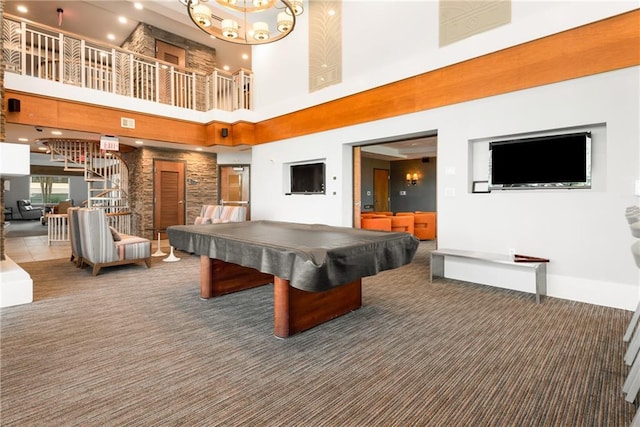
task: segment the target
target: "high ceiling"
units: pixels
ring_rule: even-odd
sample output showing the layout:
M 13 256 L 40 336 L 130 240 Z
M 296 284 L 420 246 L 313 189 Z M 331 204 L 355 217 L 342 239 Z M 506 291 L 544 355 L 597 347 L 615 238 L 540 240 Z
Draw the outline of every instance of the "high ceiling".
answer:
M 135 9 L 133 1 L 107 0 L 48 0 L 44 1 L 32 0 L 5 0 L 5 13 L 21 17 L 41 24 L 103 43 L 121 46 L 140 21 L 216 49 L 217 68 L 228 66 L 232 72 L 242 68 L 251 69 L 251 47 L 238 45 L 213 39 L 199 29 L 192 23 L 185 10 L 185 6 L 177 0 L 138 1 L 144 6 L 141 10 Z M 363 156 L 388 160 L 401 160 L 435 156 L 436 137 L 429 137 L 363 147 Z M 57 129 L 38 128 L 31 126 L 7 125 L 6 131 L 7 141 L 17 142 L 19 138 L 26 138 L 32 147 L 32 152 L 43 146 L 37 143 L 37 139 L 62 137 L 66 138 L 99 139 L 99 135 L 81 132 L 64 131 L 62 136 L 50 134 Z M 134 138 L 121 138 L 121 143 L 127 145 L 135 145 Z M 214 147 L 204 150 L 217 152 L 234 150 L 222 147 Z M 29 9 L 25 14 L 18 11 L 20 4 Z M 163 146 L 162 142 L 152 141 L 152 146 Z M 176 148 L 175 144 L 163 144 L 168 147 Z M 120 22 L 119 17 L 127 18 L 125 23 Z M 107 38 L 109 34 L 113 35 L 112 39 Z M 243 54 L 249 58 L 243 60 Z
M 104 43 L 120 46 L 137 26 L 139 21 L 211 47 L 216 48 L 217 68 L 229 67 L 230 71 L 235 71 L 241 68 L 251 69 L 251 48 L 213 39 L 195 26 L 188 16 L 184 5 L 177 0 L 139 1 L 144 8 L 140 10 L 136 9 L 132 1 L 106 0 L 97 1 L 93 0 L 49 0 L 45 1 L 29 0 L 5 0 L 5 12 L 17 16 L 42 24 Z M 27 7 L 28 12 L 20 13 L 17 8 L 21 5 Z M 60 16 L 57 9 L 62 9 L 61 25 L 58 25 Z M 120 17 L 127 18 L 127 23 L 118 22 Z M 107 39 L 107 34 L 113 34 L 114 40 Z M 242 59 L 243 54 L 247 55 L 249 59 Z

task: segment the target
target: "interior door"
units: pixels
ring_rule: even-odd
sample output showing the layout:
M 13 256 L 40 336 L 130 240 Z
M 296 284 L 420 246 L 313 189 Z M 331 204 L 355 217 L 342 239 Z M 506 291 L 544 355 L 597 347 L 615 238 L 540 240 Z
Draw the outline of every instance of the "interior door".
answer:
M 157 40 L 156 41 L 156 58 L 182 68 L 186 68 L 186 49 Z M 169 70 L 160 67 L 159 74 L 160 83 L 159 86 L 159 95 L 161 102 L 171 104 L 171 76 Z M 186 99 L 185 96 L 186 87 L 178 79 L 174 83 L 176 92 L 174 99 L 174 105 L 184 107 L 188 107 L 181 102 Z
M 353 228 L 361 228 L 361 211 L 362 207 L 361 194 L 362 171 L 361 162 L 361 147 L 353 147 L 353 204 Z
M 374 193 L 374 211 L 379 212 L 384 212 L 389 211 L 389 171 L 386 169 L 377 169 L 377 168 L 373 170 L 374 174 L 374 183 L 373 187 Z
M 228 205 L 245 206 L 247 209 L 247 220 L 250 220 L 250 175 L 250 169 L 248 165 L 236 165 L 232 166 L 219 166 L 219 199 L 218 203 L 222 205 Z
M 174 225 L 185 225 L 185 163 L 176 161 L 154 160 L 154 232 L 162 232 L 169 226 Z M 167 236 L 162 233 L 162 238 Z

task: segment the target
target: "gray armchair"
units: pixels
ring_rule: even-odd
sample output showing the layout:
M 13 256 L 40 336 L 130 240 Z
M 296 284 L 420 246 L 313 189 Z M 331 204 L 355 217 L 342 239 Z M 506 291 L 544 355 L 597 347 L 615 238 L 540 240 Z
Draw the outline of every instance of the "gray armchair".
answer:
M 18 200 L 17 203 L 18 211 L 22 219 L 29 220 L 40 220 L 44 215 L 44 210 L 41 208 L 36 208 L 32 206 L 30 200 Z
M 72 209 L 72 216 L 77 214 L 77 219 L 80 242 L 80 254 L 76 254 L 79 258 L 80 265 L 86 264 L 93 267 L 92 275 L 97 275 L 102 267 L 144 262 L 147 268 L 151 268 L 151 241 L 145 238 L 117 233 L 115 229 L 109 227 L 105 212 L 101 209 L 81 208 L 76 211 Z

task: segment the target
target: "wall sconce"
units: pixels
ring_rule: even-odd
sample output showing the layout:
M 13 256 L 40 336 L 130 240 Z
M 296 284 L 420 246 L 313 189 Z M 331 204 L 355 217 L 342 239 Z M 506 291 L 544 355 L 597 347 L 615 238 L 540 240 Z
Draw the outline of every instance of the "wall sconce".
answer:
M 417 185 L 418 179 L 418 174 L 416 173 L 410 174 L 412 173 L 407 173 L 406 176 L 406 180 L 407 186 L 413 186 Z

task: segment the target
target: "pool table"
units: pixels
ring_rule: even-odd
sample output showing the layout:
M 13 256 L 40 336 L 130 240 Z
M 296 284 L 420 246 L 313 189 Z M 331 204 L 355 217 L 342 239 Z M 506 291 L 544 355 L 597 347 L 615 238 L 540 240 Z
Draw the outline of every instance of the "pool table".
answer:
M 236 223 L 196 225 L 177 225 L 166 228 L 169 242 L 175 248 L 200 256 L 200 297 L 206 299 L 267 284 L 274 283 L 274 335 L 285 338 L 357 309 L 362 306 L 361 279 L 386 270 L 397 268 L 412 261 L 420 241 L 409 233 L 376 231 L 316 224 L 307 224 L 273 221 L 246 221 Z

